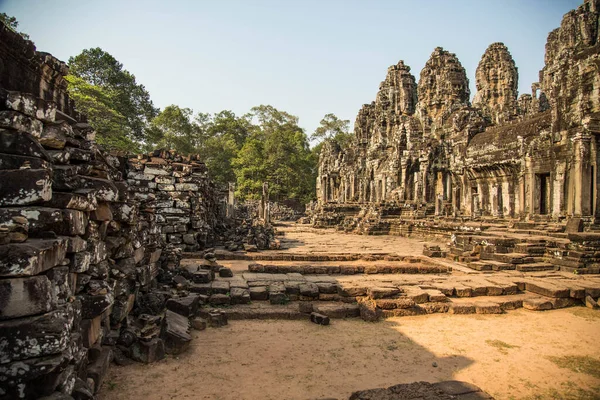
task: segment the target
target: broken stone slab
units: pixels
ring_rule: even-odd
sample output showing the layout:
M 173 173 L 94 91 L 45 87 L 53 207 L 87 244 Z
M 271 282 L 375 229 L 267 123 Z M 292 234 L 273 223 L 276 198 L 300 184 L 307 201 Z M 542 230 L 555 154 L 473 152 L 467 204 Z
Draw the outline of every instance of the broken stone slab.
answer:
M 192 281 L 195 283 L 209 283 L 213 280 L 213 276 L 214 272 L 207 270 L 201 270 L 194 272 L 192 276 Z
M 553 306 L 551 302 L 547 299 L 539 298 L 529 298 L 531 299 L 527 299 L 523 300 L 523 308 L 526 309 L 534 311 L 538 311 L 551 310 Z
M 233 277 L 233 273 L 230 268 L 226 267 L 221 267 L 219 270 L 219 276 L 221 277 L 225 277 L 230 278 L 228 277 Z
M 8 170 L 31 169 L 50 169 L 51 164 L 39 158 L 23 156 L 11 154 L 4 154 L 4 152 L 0 158 L 0 170 Z
M 55 308 L 57 301 L 52 283 L 44 274 L 39 276 L 20 278 L 4 279 L 0 280 L 0 297 L 2 304 L 0 308 L 0 320 L 12 318 L 22 317 L 49 312 Z
M 318 297 L 319 293 L 319 287 L 314 283 L 310 282 L 306 282 L 299 285 L 299 289 L 300 295 L 311 298 L 315 298 Z
M 94 384 L 94 393 L 97 393 L 101 386 L 111 361 L 112 361 L 112 352 L 111 347 L 103 346 L 99 352 L 95 352 L 94 356 L 90 360 L 87 370 L 87 378 L 93 380 Z
M 225 281 L 213 281 L 211 284 L 212 293 L 227 294 L 230 290 L 230 286 L 229 282 Z
M 312 312 L 310 315 L 310 321 L 316 324 L 323 325 L 329 325 L 331 319 L 327 316 L 316 312 Z
M 59 150 L 64 148 L 68 141 L 68 138 L 75 136 L 71 127 L 66 121 L 61 121 L 56 123 L 47 123 L 43 125 L 43 129 L 39 138 L 39 142 L 43 146 L 48 149 L 55 149 Z
M 231 304 L 231 298 L 229 295 L 217 293 L 216 294 L 212 294 L 209 299 L 209 303 L 212 305 L 227 305 Z
M 211 327 L 216 328 L 224 326 L 228 324 L 228 319 L 227 315 L 224 311 L 220 310 L 217 310 L 213 309 L 208 312 L 208 322 Z
M 14 206 L 27 205 L 37 203 L 51 199 L 52 195 L 51 176 L 51 171 L 46 169 L 26 169 L 24 170 L 0 170 L 0 206 Z
M 17 131 L 20 133 L 27 133 L 39 139 L 42 133 L 44 125 L 42 122 L 36 119 L 19 112 L 7 110 L 0 111 L 0 128 L 3 128 Z
M 200 297 L 197 295 L 191 295 L 189 296 L 169 299 L 166 304 L 166 308 L 171 311 L 175 312 L 183 316 L 188 317 L 195 315 L 198 309 Z
M 0 129 L 0 149 L 2 149 L 2 153 L 11 154 L 21 156 L 34 157 L 42 159 L 49 162 L 51 158 L 47 152 L 31 134 L 7 130 L 5 129 Z
M 586 307 L 593 309 L 598 309 L 599 307 L 598 303 L 589 295 L 588 294 L 585 298 L 585 303 Z
M 19 243 L 0 245 L 0 277 L 13 277 L 37 275 L 53 267 L 58 265 L 65 259 L 67 246 L 67 241 L 63 238 L 49 240 L 39 239 L 31 239 L 23 243 Z
M 277 291 L 273 292 L 269 291 L 268 296 L 269 294 L 269 300 L 271 304 L 280 304 L 278 305 L 286 304 L 290 301 L 288 296 L 287 295 L 284 291 Z
M 251 300 L 250 291 L 246 289 L 234 287 L 230 289 L 231 304 L 246 304 L 250 303 Z
M 410 298 L 406 297 L 401 297 L 394 299 L 389 299 L 385 298 L 383 299 L 379 299 L 375 301 L 378 307 L 382 309 L 393 309 L 402 308 L 400 309 L 410 308 L 414 307 L 416 304 L 414 300 Z
M 32 118 L 39 120 L 51 122 L 55 120 L 56 108 L 57 108 L 55 103 L 51 101 L 46 101 L 31 94 L 14 91 L 3 90 L 0 94 L 2 103 L 9 109 L 26 115 Z
M 63 380 L 61 378 L 69 363 L 70 359 L 68 352 L 63 352 L 56 355 L 38 357 L 1 364 L 0 365 L 0 382 L 2 382 L 2 394 L 4 398 L 9 399 L 28 398 L 35 399 L 52 394 Z
M 492 302 L 475 302 L 475 310 L 477 314 L 502 314 L 503 312 L 502 308 L 501 308 L 500 304 Z
M 190 326 L 188 318 L 174 312 L 167 310 L 165 313 L 165 317 L 163 321 L 163 327 L 161 333 L 161 338 L 163 339 L 165 346 L 165 350 L 167 354 L 179 354 L 185 351 L 189 346 L 192 339 L 190 335 Z
M 77 296 L 82 304 L 82 318 L 86 319 L 90 319 L 102 314 L 109 309 L 112 305 L 114 301 L 114 297 L 112 293 L 105 293 L 107 294 L 92 295 L 84 294 Z
M 370 298 L 374 300 L 376 299 L 389 298 L 397 295 L 400 294 L 400 290 L 398 288 L 394 287 L 372 287 L 368 289 L 368 294 Z
M 330 318 L 349 318 L 356 317 L 360 316 L 360 312 L 358 304 L 318 304 L 313 310 Z M 304 302 L 299 303 L 304 305 Z
M 381 311 L 376 305 L 375 300 L 364 299 L 358 303 L 359 308 L 360 316 L 363 320 L 369 322 L 373 322 L 378 321 L 381 317 Z
M 73 310 L 70 304 L 68 304 L 48 313 L 30 317 L 14 319 L 0 322 L 0 330 L 2 334 L 4 351 L 0 352 L 0 365 L 12 361 L 57 354 L 65 350 L 71 340 L 71 331 L 74 319 Z
M 92 211 L 96 209 L 98 205 L 95 195 L 95 191 L 81 191 L 77 193 L 71 193 L 61 192 L 54 190 L 52 194 L 52 197 L 48 202 L 44 203 L 49 207 L 64 209 L 71 209 L 83 211 Z
M 475 314 L 476 312 L 476 308 L 474 304 L 470 303 L 452 303 L 454 304 L 450 304 L 448 311 L 449 314 Z
M 261 300 L 265 301 L 269 299 L 269 294 L 268 290 L 266 286 L 253 286 L 255 287 L 250 287 L 249 289 L 251 300 Z
M 207 326 L 207 322 L 206 319 L 198 317 L 197 318 L 193 318 L 190 322 L 193 329 L 200 331 L 205 330 Z
M 314 311 L 314 307 L 312 302 L 298 302 L 299 312 L 306 314 L 309 314 L 313 312 Z
M 130 348 L 129 355 L 133 360 L 147 364 L 155 362 L 164 359 L 165 355 L 165 346 L 163 340 L 159 338 L 153 338 L 148 341 L 142 341 L 140 340 L 133 343 Z

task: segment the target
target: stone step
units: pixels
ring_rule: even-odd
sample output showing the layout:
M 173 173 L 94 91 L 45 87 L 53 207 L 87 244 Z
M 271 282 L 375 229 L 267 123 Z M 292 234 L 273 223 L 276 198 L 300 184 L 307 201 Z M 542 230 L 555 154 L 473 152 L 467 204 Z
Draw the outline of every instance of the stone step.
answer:
M 281 305 L 273 305 L 267 302 L 256 301 L 251 304 L 241 305 L 237 305 L 223 310 L 229 320 L 262 319 L 260 320 L 271 319 L 298 320 L 309 319 L 311 312 L 317 312 L 333 319 L 344 318 L 351 318 L 360 316 L 358 304 L 349 304 L 341 302 L 304 302 L 292 303 Z
M 516 270 L 519 271 L 524 272 L 545 271 L 554 270 L 555 266 L 549 263 L 539 262 L 535 262 L 537 263 L 527 264 L 520 264 L 516 266 Z
M 364 264 L 342 265 L 278 265 L 253 263 L 248 266 L 248 272 L 263 273 L 299 273 L 303 275 L 320 275 L 324 274 L 329 275 L 379 274 L 432 274 L 447 273 L 451 272 L 451 267 L 439 265 L 429 265 L 418 263 L 380 264 Z
M 493 254 L 493 260 L 505 263 L 518 264 L 529 263 L 533 261 L 531 257 L 526 254 L 522 253 L 503 253 L 505 254 L 498 253 Z
M 266 261 L 301 261 L 305 262 L 324 261 L 355 261 L 363 259 L 370 261 L 382 260 L 395 255 L 387 252 L 366 254 L 362 253 L 348 253 L 342 254 L 330 253 L 326 254 L 304 253 L 274 252 L 275 251 L 255 252 L 241 252 L 239 251 L 233 252 L 222 250 L 215 250 L 215 256 L 220 260 L 243 260 Z M 202 258 L 205 254 L 199 253 L 188 252 L 183 254 L 183 258 Z
M 515 245 L 514 250 L 516 253 L 520 253 L 527 254 L 532 256 L 539 255 L 545 255 L 546 247 L 537 243 L 520 243 Z

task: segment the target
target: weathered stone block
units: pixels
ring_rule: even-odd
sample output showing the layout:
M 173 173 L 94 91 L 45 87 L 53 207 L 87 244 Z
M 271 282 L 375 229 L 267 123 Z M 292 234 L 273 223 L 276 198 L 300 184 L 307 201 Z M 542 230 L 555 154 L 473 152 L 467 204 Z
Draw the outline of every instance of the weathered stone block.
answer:
M 39 357 L 16 361 L 4 364 L 0 364 L 0 382 L 2 382 L 3 397 L 7 399 L 30 398 L 38 398 L 52 394 L 62 381 L 61 376 L 69 363 L 70 359 L 66 351 L 57 355 Z
M 190 329 L 188 318 L 171 311 L 166 310 L 161 336 L 164 341 L 166 354 L 179 354 L 183 352 L 188 348 L 192 338 L 189 333 Z
M 0 276 L 9 277 L 30 276 L 39 274 L 61 263 L 65 259 L 67 245 L 67 241 L 63 239 L 46 240 L 36 239 L 31 239 L 24 243 L 0 245 Z
M 43 126 L 42 122 L 21 113 L 13 111 L 4 110 L 0 112 L 0 128 L 5 128 L 15 130 L 21 133 L 28 133 L 39 139 L 42 132 Z
M 251 299 L 250 293 L 248 289 L 234 287 L 230 289 L 231 304 L 246 304 L 250 303 Z
M 165 348 L 163 340 L 159 338 L 154 338 L 149 341 L 136 341 L 131 347 L 130 352 L 130 356 L 133 360 L 144 363 L 152 363 L 164 359 L 165 355 Z
M 251 300 L 260 300 L 265 301 L 269 299 L 269 293 L 267 287 L 263 286 L 257 286 L 255 287 L 250 287 L 249 290 L 251 298 Z
M 316 312 L 312 312 L 310 315 L 310 319 L 313 323 L 321 325 L 329 325 L 331 319 L 327 316 Z
M 184 297 L 176 298 L 172 298 L 167 301 L 166 306 L 167 309 L 174 312 L 186 317 L 190 317 L 196 314 L 199 305 L 199 301 L 200 297 L 197 295 L 192 295 Z
M 0 149 L 2 149 L 2 153 L 12 154 L 20 156 L 35 157 L 48 161 L 52 160 L 47 152 L 31 134 L 0 129 Z
M 26 169 L 24 170 L 0 170 L 0 206 L 28 205 L 48 200 L 52 197 L 51 176 L 51 171 L 44 169 Z
M 371 299 L 376 299 L 389 298 L 397 295 L 400 294 L 400 290 L 398 288 L 394 287 L 372 287 L 368 289 L 368 294 Z
M 30 317 L 13 319 L 6 321 L 0 321 L 1 346 L 4 350 L 0 352 L 0 364 L 35 357 L 46 356 L 59 353 L 65 350 L 70 341 L 73 322 L 73 311 L 71 305 L 65 305 L 59 309 L 45 314 Z

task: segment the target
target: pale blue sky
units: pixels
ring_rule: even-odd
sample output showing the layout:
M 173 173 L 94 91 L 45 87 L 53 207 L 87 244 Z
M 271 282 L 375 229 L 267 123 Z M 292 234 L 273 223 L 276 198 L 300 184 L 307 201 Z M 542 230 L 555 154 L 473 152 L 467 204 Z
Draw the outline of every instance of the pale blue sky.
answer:
M 148 89 L 155 104 L 162 108 L 170 104 L 191 108 L 196 112 L 216 112 L 227 108 L 240 115 L 259 104 L 269 104 L 298 116 L 302 127 L 310 134 L 317 126 L 323 115 L 331 112 L 353 123 L 360 106 L 374 100 L 380 82 L 385 78 L 387 67 L 403 58 L 418 80 L 420 71 L 436 45 L 456 54 L 467 71 L 473 97 L 475 68 L 487 46 L 496 41 L 504 42 L 511 52 L 519 70 L 519 92 L 529 94 L 531 83 L 538 80 L 538 72 L 543 66 L 544 48 L 548 32 L 559 26 L 563 14 L 581 4 L 581 0 L 429 0 L 425 1 L 375 0 L 306 0 L 302 1 L 216 0 L 209 1 L 177 0 L 0 0 L 0 10 L 19 19 L 21 30 L 29 34 L 39 50 L 46 51 L 65 61 L 85 48 L 100 47 L 112 54 Z

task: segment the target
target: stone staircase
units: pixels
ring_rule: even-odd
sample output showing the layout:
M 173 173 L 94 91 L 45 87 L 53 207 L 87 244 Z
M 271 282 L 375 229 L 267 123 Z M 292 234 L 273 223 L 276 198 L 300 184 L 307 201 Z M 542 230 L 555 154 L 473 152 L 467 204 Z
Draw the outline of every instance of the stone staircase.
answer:
M 561 272 L 519 272 L 516 266 L 527 265 L 530 270 L 543 263 L 536 260 L 541 253 L 539 242 L 527 243 L 512 243 L 505 239 L 490 242 L 490 247 L 511 244 L 511 252 L 503 253 L 487 252 L 493 259 L 470 262 L 479 265 L 487 264 L 496 273 L 472 275 L 452 274 L 450 268 L 428 263 L 426 258 L 405 258 L 387 254 L 329 254 L 325 255 L 266 252 L 244 255 L 248 270 L 235 272 L 232 276 L 214 276 L 214 280 L 201 283 L 187 282 L 185 289 L 193 296 L 197 296 L 204 309 L 218 308 L 231 319 L 306 319 L 313 311 L 331 318 L 360 317 L 368 321 L 391 317 L 412 316 L 436 313 L 463 314 L 497 314 L 520 308 L 539 311 L 586 304 L 588 296 L 593 304 L 600 296 L 600 278 L 569 276 Z M 193 275 L 207 266 L 205 260 L 189 260 L 185 266 Z M 241 257 L 230 252 L 215 252 L 221 263 L 240 262 Z M 270 263 L 256 263 L 257 260 Z

